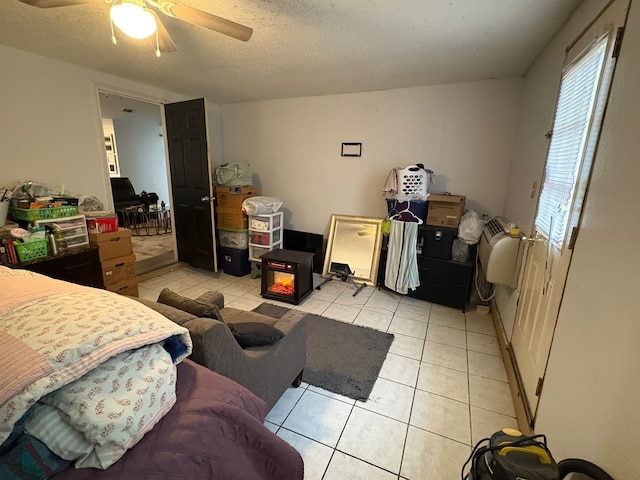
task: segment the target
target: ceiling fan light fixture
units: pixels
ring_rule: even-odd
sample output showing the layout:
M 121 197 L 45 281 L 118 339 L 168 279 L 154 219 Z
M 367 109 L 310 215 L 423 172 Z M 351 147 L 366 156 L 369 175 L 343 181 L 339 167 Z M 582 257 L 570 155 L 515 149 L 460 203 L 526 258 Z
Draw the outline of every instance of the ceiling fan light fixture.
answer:
M 147 38 L 156 32 L 157 27 L 155 19 L 152 13 L 148 11 L 145 7 L 138 4 L 126 1 L 122 1 L 113 5 L 110 10 L 110 17 L 114 24 L 125 34 L 135 39 L 142 39 Z

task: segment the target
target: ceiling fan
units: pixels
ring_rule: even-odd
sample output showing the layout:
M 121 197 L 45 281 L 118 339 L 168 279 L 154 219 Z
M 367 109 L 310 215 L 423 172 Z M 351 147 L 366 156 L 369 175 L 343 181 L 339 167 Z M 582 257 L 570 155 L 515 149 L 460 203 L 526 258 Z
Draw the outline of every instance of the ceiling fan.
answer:
M 190 23 L 212 30 L 245 42 L 249 40 L 253 32 L 251 28 L 221 17 L 188 6 L 174 0 L 18 0 L 21 2 L 38 8 L 49 8 L 88 4 L 105 5 L 111 5 L 110 14 L 112 25 L 112 41 L 116 43 L 115 33 L 113 29 L 114 24 L 122 32 L 135 39 L 142 39 L 154 36 L 157 57 L 162 52 L 171 52 L 176 51 L 176 47 L 168 32 L 162 23 L 157 12 Z

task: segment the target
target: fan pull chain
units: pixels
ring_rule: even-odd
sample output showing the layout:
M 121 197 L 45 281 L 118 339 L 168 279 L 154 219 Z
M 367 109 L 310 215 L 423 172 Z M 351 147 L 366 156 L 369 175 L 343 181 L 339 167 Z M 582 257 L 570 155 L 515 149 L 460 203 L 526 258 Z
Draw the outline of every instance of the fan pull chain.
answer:
M 155 32 L 156 40 L 156 57 L 160 58 L 161 54 L 159 46 L 159 38 L 158 29 L 157 27 Z
M 115 45 L 117 45 L 117 40 L 115 34 L 113 20 L 111 20 L 110 23 L 111 27 L 112 39 L 112 43 Z

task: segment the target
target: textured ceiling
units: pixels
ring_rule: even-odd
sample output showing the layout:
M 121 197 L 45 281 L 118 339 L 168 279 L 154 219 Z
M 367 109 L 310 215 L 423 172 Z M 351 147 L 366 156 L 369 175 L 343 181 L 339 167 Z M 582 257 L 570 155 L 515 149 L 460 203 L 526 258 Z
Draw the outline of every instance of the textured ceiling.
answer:
M 219 104 L 257 100 L 365 91 L 516 76 L 522 75 L 582 0 L 219 0 L 181 0 L 186 4 L 252 27 L 255 32 L 247 43 L 163 15 L 162 19 L 179 50 L 156 59 L 151 42 L 129 40 L 120 35 L 118 46 L 112 45 L 108 6 L 86 5 L 44 9 L 27 6 L 16 0 L 0 0 L 0 43 L 13 47 L 194 97 L 204 96 Z

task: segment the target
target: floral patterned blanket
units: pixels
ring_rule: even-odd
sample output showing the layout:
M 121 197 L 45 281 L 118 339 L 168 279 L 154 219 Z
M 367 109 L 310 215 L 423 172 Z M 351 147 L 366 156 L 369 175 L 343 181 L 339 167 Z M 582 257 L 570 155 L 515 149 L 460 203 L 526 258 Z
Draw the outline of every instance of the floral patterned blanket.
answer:
M 39 400 L 40 409 L 56 412 L 62 419 L 77 418 L 78 408 L 115 421 L 102 422 L 100 435 L 86 433 L 97 428 L 92 420 L 80 419 L 84 424 L 74 426 L 82 436 L 95 444 L 119 449 L 120 455 L 131 446 L 169 410 L 175 400 L 175 365 L 191 353 L 191 340 L 187 330 L 134 300 L 107 291 L 67 283 L 29 272 L 0 266 L 0 399 L 0 445 L 8 438 L 15 423 Z M 183 347 L 177 356 L 171 356 L 162 346 L 177 338 Z M 103 469 L 117 459 L 117 454 L 108 453 L 104 465 L 101 458 L 87 464 Z M 118 433 L 120 446 L 116 447 L 112 432 Z M 86 459 L 94 454 L 87 452 Z

